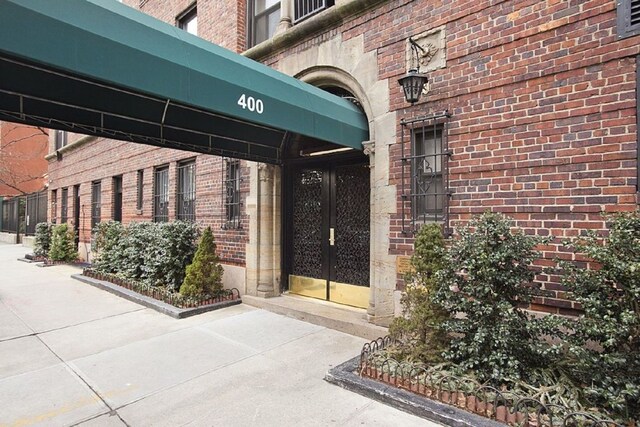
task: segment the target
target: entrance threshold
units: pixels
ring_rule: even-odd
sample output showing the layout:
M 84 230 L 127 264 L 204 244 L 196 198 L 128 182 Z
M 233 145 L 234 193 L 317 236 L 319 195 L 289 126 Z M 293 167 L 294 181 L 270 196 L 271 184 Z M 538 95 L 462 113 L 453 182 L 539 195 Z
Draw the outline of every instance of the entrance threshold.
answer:
M 371 340 L 386 336 L 389 332 L 386 328 L 369 323 L 367 319 L 366 310 L 337 304 L 296 295 L 286 293 L 278 297 L 264 298 L 246 295 L 242 296 L 243 303 L 300 320 Z

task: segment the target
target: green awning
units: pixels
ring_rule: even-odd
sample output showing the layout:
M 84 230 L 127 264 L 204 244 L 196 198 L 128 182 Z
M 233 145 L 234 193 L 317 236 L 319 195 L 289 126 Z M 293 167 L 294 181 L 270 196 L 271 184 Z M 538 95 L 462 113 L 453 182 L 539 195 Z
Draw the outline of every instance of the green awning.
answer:
M 273 163 L 282 163 L 285 144 L 293 138 L 319 141 L 362 150 L 361 142 L 368 139 L 368 123 L 363 113 L 349 101 L 302 82 L 242 56 L 210 43 L 113 0 L 0 0 L 0 120 L 11 121 L 142 143 Z

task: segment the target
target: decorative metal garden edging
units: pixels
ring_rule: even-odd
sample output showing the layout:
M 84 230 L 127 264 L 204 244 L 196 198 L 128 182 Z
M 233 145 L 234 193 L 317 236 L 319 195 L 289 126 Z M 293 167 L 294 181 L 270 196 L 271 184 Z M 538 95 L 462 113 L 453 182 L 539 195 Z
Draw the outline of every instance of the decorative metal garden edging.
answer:
M 474 380 L 431 370 L 425 365 L 398 361 L 392 358 L 384 357 L 380 352 L 394 343 L 390 335 L 365 344 L 360 354 L 359 374 L 446 404 L 452 405 L 465 410 L 512 426 L 536 427 L 624 427 L 623 425 L 607 419 L 602 419 L 600 414 L 574 411 L 561 405 L 546 403 L 530 397 L 523 397 L 511 392 L 480 384 Z
M 221 294 L 217 296 L 207 296 L 199 298 L 185 297 L 180 294 L 164 289 L 129 280 L 124 279 L 114 274 L 100 272 L 94 269 L 86 268 L 83 271 L 83 275 L 94 279 L 106 281 L 124 288 L 169 304 L 175 307 L 186 309 L 189 308 L 195 308 L 209 305 L 221 302 L 239 300 L 240 296 L 239 290 L 235 288 L 228 290 L 223 290 Z

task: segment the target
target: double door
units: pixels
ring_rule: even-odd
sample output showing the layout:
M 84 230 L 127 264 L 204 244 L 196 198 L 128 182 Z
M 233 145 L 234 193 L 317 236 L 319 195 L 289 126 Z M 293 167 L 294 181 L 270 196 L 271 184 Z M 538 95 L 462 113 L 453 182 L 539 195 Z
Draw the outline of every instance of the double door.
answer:
M 289 292 L 297 294 L 363 308 L 368 306 L 369 296 L 370 256 L 370 185 L 368 164 L 356 163 L 337 165 L 327 163 L 295 167 L 290 172 L 290 189 L 291 200 L 289 204 L 287 222 L 289 249 L 287 258 L 290 262 L 289 269 Z

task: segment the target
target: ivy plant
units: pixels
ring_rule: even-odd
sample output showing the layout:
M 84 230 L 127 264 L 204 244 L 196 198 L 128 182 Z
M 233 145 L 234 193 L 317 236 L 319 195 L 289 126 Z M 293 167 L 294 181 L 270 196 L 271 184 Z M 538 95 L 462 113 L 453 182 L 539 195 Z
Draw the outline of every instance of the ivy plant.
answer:
M 608 218 L 609 232 L 608 239 L 594 232 L 588 232 L 579 239 L 565 243 L 570 248 L 591 262 L 561 262 L 565 273 L 563 283 L 570 292 L 569 296 L 580 304 L 583 310 L 577 321 L 572 323 L 572 333 L 568 334 L 569 351 L 568 355 L 573 374 L 581 381 L 592 404 L 604 408 L 622 418 L 640 422 L 640 215 L 636 212 L 616 214 Z
M 535 274 L 530 265 L 541 256 L 535 249 L 536 245 L 547 242 L 545 238 L 527 235 L 521 231 L 512 229 L 512 222 L 501 214 L 486 213 L 470 221 L 453 241 L 436 276 L 438 285 L 433 301 L 452 314 L 452 318 L 443 323 L 443 329 L 451 335 L 451 346 L 444 354 L 446 359 L 457 364 L 464 371 L 474 371 L 480 380 L 498 384 L 527 378 L 528 373 L 551 362 L 558 350 L 540 338 L 542 334 L 551 332 L 544 322 L 527 313 L 524 309 L 538 291 L 533 282 Z

